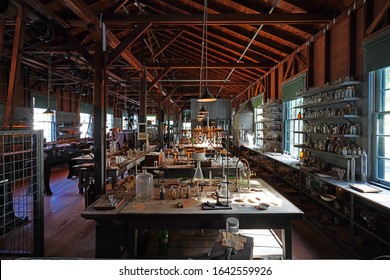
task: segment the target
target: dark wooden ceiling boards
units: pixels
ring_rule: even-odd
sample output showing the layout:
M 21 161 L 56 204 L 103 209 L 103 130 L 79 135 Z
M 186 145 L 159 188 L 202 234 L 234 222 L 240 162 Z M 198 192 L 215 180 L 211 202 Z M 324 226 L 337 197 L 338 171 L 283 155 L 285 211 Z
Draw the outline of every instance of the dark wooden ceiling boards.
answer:
M 139 72 L 146 71 L 147 91 L 150 96 L 157 96 L 157 91 L 161 89 L 164 102 L 170 98 L 174 101 L 179 98 L 185 100 L 199 96 L 200 74 L 202 51 L 204 0 L 17 0 L 9 0 L 15 3 L 24 2 L 26 30 L 21 62 L 36 72 L 33 76 L 45 76 L 48 54 L 53 53 L 53 72 L 59 85 L 74 81 L 81 82 L 82 78 L 74 73 L 75 69 L 92 72 L 89 78 L 93 76 L 95 40 L 102 36 L 102 22 L 107 28 L 108 74 L 108 89 L 118 89 L 118 82 L 128 98 L 138 101 L 140 83 Z M 294 52 L 335 18 L 354 4 L 354 0 L 303 0 L 298 1 L 286 0 L 208 0 L 207 16 L 207 84 L 211 92 L 219 97 L 232 99 L 246 90 L 270 70 Z M 0 57 L 10 62 L 12 57 L 12 46 L 15 33 L 16 18 L 2 18 L 0 27 L 4 28 Z M 55 37 L 46 40 L 39 39 L 31 33 L 32 26 L 42 19 L 49 26 L 54 26 Z M 93 81 L 87 81 L 84 87 L 93 87 Z

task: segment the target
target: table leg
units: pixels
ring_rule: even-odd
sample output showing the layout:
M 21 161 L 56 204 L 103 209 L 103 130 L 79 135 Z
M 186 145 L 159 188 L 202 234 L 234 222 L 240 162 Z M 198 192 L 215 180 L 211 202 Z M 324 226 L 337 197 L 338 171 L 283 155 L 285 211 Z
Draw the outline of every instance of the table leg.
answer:
M 44 166 L 44 193 L 47 195 L 51 195 L 53 194 L 50 187 L 50 179 L 51 167 L 49 166 Z
M 281 231 L 281 236 L 283 247 L 283 255 L 284 259 L 292 259 L 292 225 L 291 223 L 283 229 Z
M 74 161 L 70 160 L 68 162 L 68 174 L 67 179 L 69 179 L 74 178 L 72 177 L 76 175 L 74 173 L 74 169 L 73 167 L 76 163 Z

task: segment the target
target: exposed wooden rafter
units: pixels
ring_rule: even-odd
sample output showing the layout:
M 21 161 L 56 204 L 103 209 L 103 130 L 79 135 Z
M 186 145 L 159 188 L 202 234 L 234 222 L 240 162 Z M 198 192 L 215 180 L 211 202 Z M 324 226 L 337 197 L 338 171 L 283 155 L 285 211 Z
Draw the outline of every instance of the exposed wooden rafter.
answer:
M 247 24 L 251 25 L 270 24 L 274 25 L 277 24 L 304 24 L 327 23 L 332 19 L 328 15 L 311 13 L 278 14 L 275 13 L 271 14 L 208 14 L 207 25 L 224 25 Z M 110 17 L 106 17 L 104 21 L 108 27 L 123 28 L 129 27 L 133 24 L 138 23 L 147 23 L 173 25 L 203 25 L 203 14 L 181 14 L 159 15 L 154 14 L 146 17 L 143 15 L 133 15 L 129 16 L 125 15 L 117 15 Z M 77 23 L 73 21 L 72 24 Z

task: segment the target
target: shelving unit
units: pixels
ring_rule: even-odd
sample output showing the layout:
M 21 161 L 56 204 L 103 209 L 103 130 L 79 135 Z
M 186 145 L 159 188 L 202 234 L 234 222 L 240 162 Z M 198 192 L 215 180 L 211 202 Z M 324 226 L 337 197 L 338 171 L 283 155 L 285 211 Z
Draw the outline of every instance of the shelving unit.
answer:
M 257 140 L 263 142 L 261 146 L 270 151 L 282 151 L 282 116 L 281 103 L 274 101 L 275 102 L 270 102 L 259 107 L 264 111 L 257 115 L 261 118 L 257 121 L 260 123 L 260 127 L 256 131 L 261 132 L 256 135 Z
M 360 137 L 360 117 L 358 113 L 356 102 L 360 100 L 355 87 L 359 85 L 360 81 L 350 81 L 338 84 L 323 86 L 325 87 L 310 90 L 302 94 L 298 94 L 296 98 L 303 98 L 303 105 L 297 106 L 294 109 L 304 109 L 303 114 L 299 113 L 299 118 L 294 120 L 304 121 L 301 131 L 294 131 L 294 133 L 305 135 L 304 144 L 295 146 L 306 151 L 304 160 L 307 161 L 311 153 L 315 153 L 317 156 L 322 157 L 336 156 L 339 160 L 348 160 L 352 158 L 358 158 L 362 151 L 358 144 Z
M 390 191 L 384 189 L 381 193 L 370 194 L 362 193 L 354 190 L 349 186 L 349 182 L 334 179 L 335 174 L 307 166 L 301 166 L 298 160 L 294 159 L 289 156 L 278 153 L 267 152 L 242 146 L 240 146 L 240 155 L 248 160 L 259 175 L 305 212 L 305 219 L 322 234 L 331 241 L 346 258 L 372 259 L 378 256 L 386 254 L 390 251 Z M 334 201 L 325 201 L 320 194 L 333 195 Z

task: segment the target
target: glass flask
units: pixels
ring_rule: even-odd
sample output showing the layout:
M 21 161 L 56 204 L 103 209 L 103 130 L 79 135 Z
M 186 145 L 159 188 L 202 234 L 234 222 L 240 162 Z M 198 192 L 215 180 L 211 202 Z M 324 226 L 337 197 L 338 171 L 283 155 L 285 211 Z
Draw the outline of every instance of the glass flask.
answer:
M 153 197 L 153 192 L 154 186 L 153 175 L 147 172 L 145 168 L 141 173 L 137 175 L 136 180 L 136 200 L 140 201 L 144 201 L 151 200 Z
M 244 165 L 243 167 L 239 169 L 239 176 L 238 185 L 241 187 L 245 187 L 249 188 L 250 175 L 250 171 L 244 163 Z
M 201 162 L 197 162 L 197 164 L 193 178 L 193 182 L 196 184 L 202 183 L 204 181 L 204 177 L 203 172 L 201 168 Z

